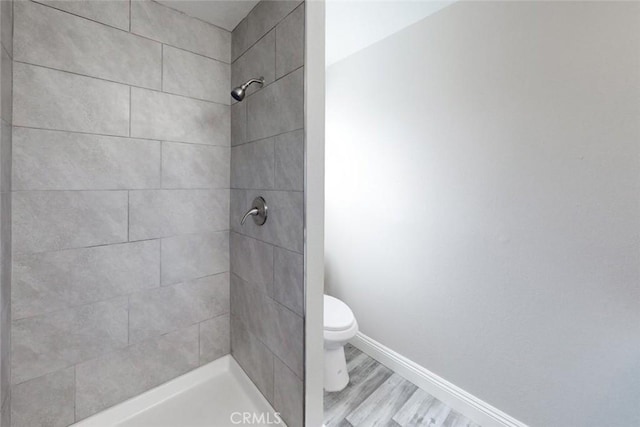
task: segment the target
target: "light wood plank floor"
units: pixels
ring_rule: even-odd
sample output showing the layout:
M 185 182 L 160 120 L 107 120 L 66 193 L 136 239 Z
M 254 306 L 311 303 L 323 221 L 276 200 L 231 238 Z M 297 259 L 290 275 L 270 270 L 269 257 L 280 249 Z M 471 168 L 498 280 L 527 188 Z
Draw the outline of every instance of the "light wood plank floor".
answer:
M 333 393 L 324 392 L 324 415 L 326 427 L 411 427 L 415 426 L 436 427 L 481 427 L 476 423 L 450 408 L 424 391 L 351 345 L 347 343 L 345 350 L 350 381 L 347 387 L 342 391 Z

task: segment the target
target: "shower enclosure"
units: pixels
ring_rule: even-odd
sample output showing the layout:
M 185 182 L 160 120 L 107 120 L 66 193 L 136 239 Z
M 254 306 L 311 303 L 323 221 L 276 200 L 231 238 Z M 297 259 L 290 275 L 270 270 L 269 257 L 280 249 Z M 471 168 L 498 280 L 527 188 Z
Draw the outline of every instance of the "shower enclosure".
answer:
M 288 426 L 303 426 L 305 312 L 304 271 L 305 81 L 305 3 L 298 1 L 259 1 L 236 26 L 221 28 L 154 1 L 0 1 L 1 6 L 0 261 L 1 288 L 0 395 L 2 426 L 69 426 L 184 374 L 231 356 Z M 258 196 L 268 205 L 268 220 L 262 225 L 240 220 Z M 259 76 L 265 83 L 245 87 L 239 102 L 230 95 L 231 89 Z

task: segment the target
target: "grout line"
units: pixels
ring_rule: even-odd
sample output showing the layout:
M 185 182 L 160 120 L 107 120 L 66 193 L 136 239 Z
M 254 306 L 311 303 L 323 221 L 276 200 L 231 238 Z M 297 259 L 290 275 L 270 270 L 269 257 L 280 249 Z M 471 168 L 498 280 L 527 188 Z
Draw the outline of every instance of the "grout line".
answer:
M 131 32 L 132 26 L 132 1 L 134 0 L 129 0 L 129 33 L 134 34 Z
M 244 50 L 242 52 L 238 57 L 234 59 L 232 57 L 232 63 L 234 62 L 242 56 L 263 38 L 267 34 L 283 21 L 290 15 L 296 11 L 300 6 L 306 4 L 302 0 L 297 6 L 283 17 L 276 23 L 272 27 L 268 28 L 262 36 L 256 41 L 250 45 Z M 259 3 L 258 3 L 247 15 L 243 20 L 247 20 L 255 8 Z M 243 22 L 241 21 L 236 28 Z M 233 30 L 232 35 L 233 37 Z M 235 32 L 235 27 L 234 30 Z
M 232 271 L 230 274 L 236 277 L 240 280 L 246 284 L 254 291 L 259 293 L 266 297 L 274 303 L 293 314 L 299 318 L 304 318 L 304 316 L 294 311 L 293 310 L 260 289 L 260 286 L 246 280 L 241 277 L 236 273 Z
M 213 27 L 217 29 L 225 32 L 231 34 L 231 31 L 212 23 L 196 17 L 186 14 L 186 13 L 167 5 L 159 3 L 155 0 L 150 1 L 164 8 L 172 10 L 174 12 L 187 17 L 187 18 L 196 20 L 201 22 L 209 26 Z
M 163 285 L 159 283 L 157 286 L 135 290 L 128 293 L 114 295 L 103 299 L 76 304 L 69 305 L 55 310 L 27 316 L 26 317 L 12 318 L 11 321 L 23 321 L 38 318 L 43 318 L 47 317 L 71 310 L 76 310 L 85 307 L 127 297 L 127 307 L 130 308 L 130 297 L 135 294 L 155 291 L 185 284 L 189 282 L 211 277 L 216 277 L 226 275 L 231 275 L 230 270 L 186 279 L 184 279 L 179 282 Z M 214 318 L 228 313 L 222 313 L 213 317 Z M 127 345 L 131 344 L 129 337 Z
M 163 139 L 138 137 L 123 135 L 107 134 L 87 132 L 70 130 L 47 128 L 31 126 L 15 125 L 15 124 L 11 126 L 14 128 L 38 130 L 56 132 L 61 132 L 85 135 L 107 137 L 113 138 L 130 139 L 142 141 L 165 142 L 180 144 L 186 144 L 204 147 L 231 148 L 231 145 L 221 145 L 192 142 L 179 141 Z
M 233 231 L 229 229 L 221 229 L 223 230 L 194 232 L 192 233 L 176 234 L 168 236 L 156 237 L 152 238 L 127 241 L 120 241 L 94 245 L 71 247 L 67 248 L 53 249 L 41 251 L 21 252 L 15 251 L 12 255 L 25 256 L 29 256 L 73 250 L 98 248 L 116 245 L 129 244 L 161 240 L 165 240 L 180 237 L 209 235 L 213 234 L 226 233 Z
M 213 192 L 215 191 L 220 192 L 231 189 L 244 190 L 261 190 L 272 191 L 295 192 L 301 192 L 301 190 L 284 190 L 262 189 L 229 188 L 227 185 L 222 187 L 170 187 L 166 188 L 160 187 L 132 188 L 128 189 L 124 188 L 120 189 L 116 188 L 98 188 L 76 189 L 24 189 L 12 190 L 11 193 L 24 193 L 47 192 L 53 193 L 58 192 L 114 192 L 137 191 L 141 192 L 144 191 L 168 191 L 166 192 L 175 191 L 175 192 L 182 191 L 192 191 L 196 192 L 209 191 Z M 1 193 L 9 193 L 8 191 L 4 191 Z
M 115 346 L 108 349 L 104 352 L 72 364 L 64 366 L 51 372 L 47 372 L 43 374 L 11 385 L 13 387 L 45 376 L 51 374 L 73 367 L 76 367 L 81 364 L 96 360 L 103 359 L 119 352 L 125 351 L 129 352 L 132 347 L 141 345 L 150 342 L 159 340 L 171 333 L 192 327 L 194 325 L 190 325 L 185 327 L 181 327 L 173 331 L 161 333 L 144 339 L 138 340 L 130 344 L 119 346 Z
M 258 90 L 255 91 L 247 95 L 244 101 L 240 102 L 245 102 L 253 96 L 261 92 L 265 89 L 285 78 L 294 73 L 304 68 L 304 65 L 301 65 L 278 78 L 271 82 L 265 85 Z
M 56 7 L 51 4 L 43 3 L 38 0 L 32 0 L 32 2 L 40 6 L 50 9 L 88 21 L 105 26 L 111 29 L 117 30 L 122 32 L 136 36 L 143 37 L 134 33 L 130 33 L 130 19 L 129 22 L 129 30 L 118 27 L 107 23 L 101 22 L 91 18 L 84 16 L 78 14 L 70 11 L 61 9 Z
M 4 44 L 5 43 L 0 43 L 0 45 L 1 47 L 9 58 L 9 59 L 13 61 L 13 55 L 11 55 Z
M 240 322 L 239 326 L 245 330 L 252 337 L 265 347 L 273 357 L 273 359 L 277 359 L 291 371 L 296 377 L 296 378 L 301 379 L 292 369 L 292 368 L 277 355 L 273 351 L 258 335 L 258 334 L 253 331 L 248 327 L 247 323 L 236 314 L 231 315 L 236 318 L 236 320 Z
M 232 232 L 240 235 L 244 237 L 251 238 L 260 242 L 266 244 L 273 246 L 280 249 L 287 250 L 287 251 L 301 255 L 304 255 L 304 253 L 277 245 L 277 244 L 263 240 L 247 234 L 241 233 L 241 232 L 233 228 L 229 230 L 230 234 Z
M 161 94 L 170 95 L 194 101 L 202 102 L 204 103 L 226 107 L 230 107 L 230 104 L 224 103 L 203 99 L 190 97 L 186 95 L 174 93 L 164 92 L 158 89 L 129 83 L 125 83 L 121 81 L 111 80 L 106 78 L 89 75 L 76 72 L 34 63 L 14 60 L 13 63 L 15 63 L 56 71 L 61 73 L 65 73 L 90 79 L 101 81 L 128 87 L 141 89 Z
M 78 310 L 89 306 L 113 302 L 119 299 L 122 299 L 128 296 L 128 294 L 120 294 L 118 295 L 114 295 L 103 299 L 77 304 L 71 305 L 66 307 L 62 307 L 55 310 L 13 319 L 12 320 L 13 322 L 37 319 L 39 318 L 42 319 L 56 315 L 71 310 Z M 74 365 L 69 365 L 60 369 L 65 369 Z
M 185 52 L 203 58 L 207 60 L 214 61 L 229 67 L 232 65 L 230 62 L 226 62 L 222 60 L 215 58 L 210 57 L 203 54 L 191 51 L 185 48 L 176 46 L 164 42 L 160 42 L 163 44 L 168 47 Z

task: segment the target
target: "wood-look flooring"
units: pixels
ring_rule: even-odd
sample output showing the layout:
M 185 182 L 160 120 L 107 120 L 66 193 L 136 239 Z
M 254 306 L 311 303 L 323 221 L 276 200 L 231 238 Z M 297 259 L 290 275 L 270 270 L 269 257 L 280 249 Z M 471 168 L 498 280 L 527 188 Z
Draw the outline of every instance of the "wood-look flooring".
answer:
M 347 387 L 340 392 L 324 393 L 324 417 L 326 427 L 411 427 L 415 426 L 436 427 L 480 427 L 478 424 L 452 409 L 351 345 L 347 343 L 345 350 L 350 381 Z

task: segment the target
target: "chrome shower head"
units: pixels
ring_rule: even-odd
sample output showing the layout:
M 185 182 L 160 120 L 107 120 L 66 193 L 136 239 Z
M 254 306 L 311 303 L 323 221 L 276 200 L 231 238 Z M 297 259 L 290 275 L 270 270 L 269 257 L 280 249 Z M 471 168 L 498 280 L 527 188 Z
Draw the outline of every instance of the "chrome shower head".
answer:
M 256 79 L 251 79 L 240 86 L 235 88 L 231 92 L 231 96 L 238 101 L 242 101 L 244 98 L 246 93 L 246 89 L 253 83 L 258 83 L 262 87 L 264 83 L 264 79 L 265 78 L 261 77 Z

